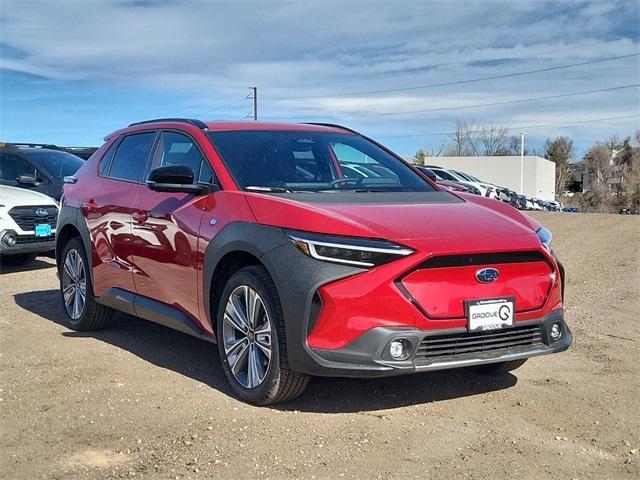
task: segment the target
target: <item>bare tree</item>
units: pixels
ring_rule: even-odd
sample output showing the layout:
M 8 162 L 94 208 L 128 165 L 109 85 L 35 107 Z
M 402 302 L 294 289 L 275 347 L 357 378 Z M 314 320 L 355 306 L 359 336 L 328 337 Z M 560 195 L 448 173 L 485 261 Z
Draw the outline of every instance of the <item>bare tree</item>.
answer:
M 505 127 L 492 124 L 483 124 L 478 127 L 476 136 L 480 148 L 475 148 L 476 152 L 482 152 L 482 155 L 490 156 L 503 155 L 507 155 L 509 152 L 509 144 L 508 129 Z
M 608 186 L 613 176 L 613 171 L 611 163 L 612 152 L 608 142 L 604 143 L 598 143 L 591 148 L 584 158 L 585 163 L 589 174 L 596 180 L 591 182 L 592 189 L 602 191 L 608 191 Z
M 640 207 L 640 129 L 635 132 L 634 139 L 627 137 L 623 142 L 623 148 L 615 160 L 621 174 L 621 193 L 624 197 L 625 203 L 630 206 L 636 208 Z
M 457 121 L 454 133 L 449 136 L 449 142 L 444 149 L 445 154 L 451 156 L 483 156 L 506 155 L 510 154 L 508 131 L 506 127 L 490 124 L 476 124 Z
M 444 150 L 447 156 L 471 156 L 476 155 L 475 146 L 471 140 L 471 133 L 473 129 L 473 126 L 466 123 L 458 121 L 456 124 L 455 132 L 449 137 L 450 143 L 446 146 Z
M 521 136 L 517 135 L 512 135 L 509 137 L 507 151 L 506 155 L 521 155 L 521 144 L 522 140 Z M 546 155 L 545 150 L 541 151 L 535 148 L 529 148 L 525 142 L 524 155 L 526 156 L 531 155 L 535 155 L 543 157 Z
M 511 135 L 509 139 L 508 148 L 508 154 L 511 155 L 519 155 L 521 151 L 521 137 L 515 135 Z M 525 147 L 525 155 L 528 153 Z
M 573 167 L 571 163 L 575 151 L 573 141 L 567 137 L 562 136 L 553 140 L 547 139 L 544 146 L 544 156 L 555 163 L 556 169 L 556 192 L 559 194 L 564 191 L 571 175 L 573 171 Z

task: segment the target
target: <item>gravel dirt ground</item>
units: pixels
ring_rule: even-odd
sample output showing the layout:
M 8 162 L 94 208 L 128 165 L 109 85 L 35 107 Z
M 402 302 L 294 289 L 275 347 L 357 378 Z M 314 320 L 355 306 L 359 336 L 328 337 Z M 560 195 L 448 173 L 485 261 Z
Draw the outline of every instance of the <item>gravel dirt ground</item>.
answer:
M 81 334 L 65 328 L 53 261 L 43 258 L 20 270 L 5 270 L 0 277 L 0 479 L 89 479 L 142 477 L 151 479 L 330 478 L 396 479 L 419 478 L 549 478 L 640 479 L 640 320 L 640 218 L 616 215 L 540 213 L 533 215 L 555 232 L 554 247 L 568 270 L 567 317 L 576 339 L 566 353 L 533 359 L 520 369 L 501 378 L 479 376 L 467 371 L 451 371 L 380 380 L 313 379 L 306 393 L 296 401 L 267 409 L 248 406 L 231 397 L 212 344 L 121 314 L 109 330 Z

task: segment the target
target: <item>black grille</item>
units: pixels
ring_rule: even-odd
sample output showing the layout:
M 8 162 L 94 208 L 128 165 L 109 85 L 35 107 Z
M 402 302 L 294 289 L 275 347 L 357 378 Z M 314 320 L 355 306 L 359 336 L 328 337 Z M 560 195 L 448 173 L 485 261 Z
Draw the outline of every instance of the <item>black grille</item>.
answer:
M 539 251 L 523 251 L 519 252 L 505 252 L 476 254 L 450 255 L 432 257 L 421 264 L 418 268 L 422 269 L 431 268 L 440 268 L 464 266 L 496 264 L 513 263 L 548 262 L 547 258 Z
M 55 239 L 55 235 L 54 235 L 47 237 L 37 237 L 34 235 L 19 235 L 17 236 L 16 237 L 16 244 L 23 244 L 36 243 L 45 241 L 49 241 Z
M 54 229 L 56 224 L 58 211 L 56 207 L 50 206 L 31 206 L 27 207 L 15 207 L 10 210 L 9 214 L 19 227 L 24 231 L 35 231 L 35 224 L 50 224 Z M 35 213 L 41 209 L 47 212 L 46 216 L 40 216 Z
M 430 336 L 423 339 L 416 354 L 416 359 L 425 359 L 437 357 L 463 355 L 484 352 L 507 351 L 513 349 L 519 349 L 523 347 L 533 347 L 543 345 L 539 325 L 514 327 L 497 331 L 496 330 L 481 332 L 463 332 L 444 335 Z

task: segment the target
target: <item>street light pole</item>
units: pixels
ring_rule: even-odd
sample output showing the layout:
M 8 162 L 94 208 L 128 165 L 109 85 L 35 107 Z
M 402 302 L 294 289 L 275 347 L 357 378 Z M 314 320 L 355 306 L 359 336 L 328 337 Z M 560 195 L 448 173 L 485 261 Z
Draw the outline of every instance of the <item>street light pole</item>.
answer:
M 524 132 L 521 132 L 521 144 L 520 167 L 520 194 L 524 196 L 524 143 L 525 135 L 528 133 Z

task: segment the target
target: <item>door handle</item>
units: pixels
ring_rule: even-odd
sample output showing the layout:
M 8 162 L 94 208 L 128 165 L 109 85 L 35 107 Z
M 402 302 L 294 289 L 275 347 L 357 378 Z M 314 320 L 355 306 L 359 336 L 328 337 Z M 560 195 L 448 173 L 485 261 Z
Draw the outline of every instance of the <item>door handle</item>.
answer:
M 147 221 L 148 217 L 147 212 L 146 212 L 142 210 L 136 210 L 132 215 L 134 223 L 141 224 Z
M 93 213 L 97 208 L 97 205 L 93 199 L 88 200 L 90 201 L 81 204 L 80 206 L 82 210 L 85 215 Z

